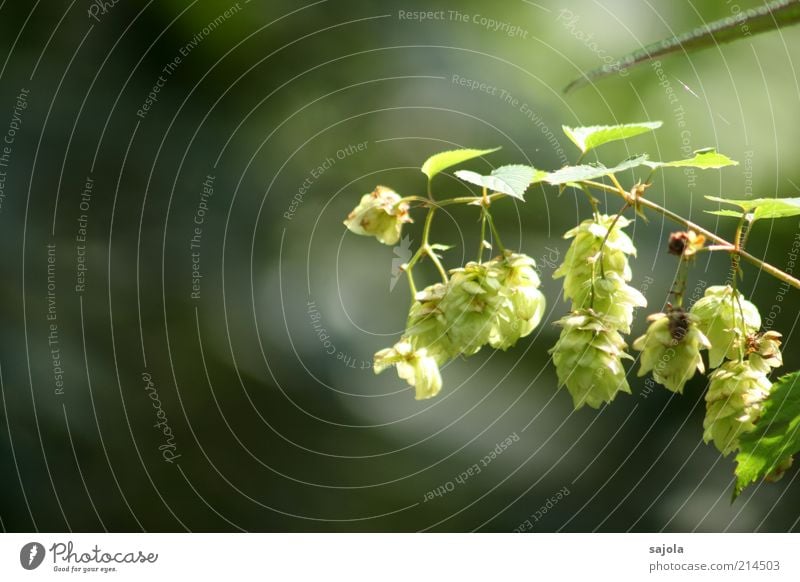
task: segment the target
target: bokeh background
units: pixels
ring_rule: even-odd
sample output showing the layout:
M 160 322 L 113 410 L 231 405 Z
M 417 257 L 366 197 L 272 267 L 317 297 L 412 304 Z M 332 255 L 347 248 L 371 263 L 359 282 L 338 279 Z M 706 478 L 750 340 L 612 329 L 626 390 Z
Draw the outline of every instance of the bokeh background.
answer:
M 369 367 L 373 352 L 392 344 L 402 330 L 409 301 L 408 285 L 393 272 L 393 260 L 407 258 L 408 246 L 388 247 L 347 232 L 341 222 L 362 195 L 383 183 L 406 195 L 424 191 L 419 165 L 432 153 L 455 147 L 503 147 L 500 152 L 465 165 L 475 171 L 515 162 L 553 170 L 577 157 L 560 127 L 661 119 L 665 126 L 656 133 L 597 150 L 609 164 L 641 151 L 666 160 L 712 145 L 742 163 L 722 171 L 660 174 L 647 196 L 729 237 L 734 225 L 703 212 L 716 208 L 702 196 L 758 197 L 798 195 L 799 27 L 690 55 L 678 54 L 566 95 L 561 89 L 581 71 L 669 35 L 736 12 L 760 2 L 523 1 L 192 1 L 106 2 L 0 2 L 0 134 L 9 138 L 0 219 L 0 316 L 0 524 L 4 530 L 81 531 L 786 531 L 800 528 L 800 484 L 795 469 L 777 484 L 755 486 L 731 504 L 733 462 L 702 442 L 705 378 L 696 377 L 680 397 L 629 374 L 633 391 L 600 410 L 573 410 L 568 393 L 559 391 L 547 351 L 558 335 L 552 324 L 567 309 L 551 276 L 567 246 L 561 235 L 590 212 L 575 192 L 532 187 L 524 204 L 507 200 L 492 207 L 506 244 L 537 258 L 548 300 L 547 321 L 505 354 L 488 350 L 446 366 L 441 396 L 420 403 L 392 372 L 375 377 Z M 662 309 L 677 266 L 664 247 L 673 225 L 654 215 L 630 228 L 639 249 L 632 282 L 649 298 L 648 313 Z M 746 265 L 742 287 L 761 308 L 766 326 L 784 333 L 785 371 L 798 368 L 797 320 L 800 294 Z M 435 241 L 455 245 L 444 257 L 451 269 L 472 258 L 479 238 L 475 209 L 464 207 L 437 216 Z M 757 225 L 748 248 L 784 269 L 800 227 L 795 219 Z M 726 258 L 699 259 L 689 277 L 692 294 L 727 278 Z M 470 191 L 446 174 L 435 181 L 441 198 Z M 406 16 L 413 11 L 441 11 L 438 19 L 420 21 Z M 419 220 L 406 230 L 412 249 L 421 236 Z M 632 335 L 644 330 L 646 311 L 641 311 Z M 492 450 L 507 438 L 512 444 L 492 458 Z M 618 198 L 602 203 L 615 213 Z M 426 265 L 418 276 L 434 280 Z

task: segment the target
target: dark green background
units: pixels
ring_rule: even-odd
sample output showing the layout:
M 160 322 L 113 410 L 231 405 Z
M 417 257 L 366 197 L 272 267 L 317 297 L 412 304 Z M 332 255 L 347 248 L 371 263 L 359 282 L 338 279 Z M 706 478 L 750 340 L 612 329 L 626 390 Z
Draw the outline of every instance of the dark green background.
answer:
M 598 151 L 609 164 L 641 151 L 662 159 L 681 158 L 683 148 L 717 147 L 743 164 L 689 178 L 679 170 L 659 177 L 647 196 L 730 237 L 732 224 L 703 213 L 714 206 L 702 196 L 797 196 L 800 28 L 764 35 L 694 55 L 663 58 L 661 68 L 678 101 L 673 103 L 651 64 L 565 96 L 560 90 L 581 71 L 601 64 L 599 50 L 616 56 L 668 35 L 732 13 L 734 3 L 579 1 L 565 6 L 551 2 L 350 2 L 330 0 L 309 4 L 252 0 L 200 41 L 169 77 L 144 120 L 136 114 L 167 63 L 232 2 L 121 2 L 92 21 L 87 0 L 68 2 L 3 2 L 0 16 L 0 135 L 7 130 L 20 88 L 31 92 L 14 145 L 0 218 L 2 315 L 0 449 L 0 518 L 6 531 L 43 530 L 505 531 L 517 528 L 565 486 L 570 492 L 531 527 L 535 531 L 782 531 L 798 529 L 800 490 L 795 469 L 778 484 L 756 486 L 731 505 L 733 462 L 701 442 L 705 378 L 694 378 L 681 398 L 631 375 L 632 391 L 601 411 L 572 409 L 569 395 L 559 390 L 546 352 L 558 335 L 551 323 L 566 311 L 547 259 L 564 255 L 562 233 L 588 215 L 588 206 L 573 193 L 532 188 L 524 205 L 506 200 L 493 207 L 506 244 L 538 259 L 548 303 L 547 321 L 509 353 L 484 352 L 446 367 L 440 397 L 420 403 L 391 372 L 375 378 L 368 367 L 373 352 L 392 343 L 403 326 L 409 295 L 403 280 L 390 292 L 392 249 L 346 232 L 341 222 L 362 194 L 383 183 L 406 195 L 424 191 L 421 161 L 442 148 L 503 146 L 503 150 L 469 168 L 525 162 L 548 170 L 562 165 L 559 147 L 574 161 L 575 152 L 559 127 L 662 119 L 663 130 Z M 655 215 L 629 228 L 639 249 L 632 285 L 646 289 L 651 311 L 661 310 L 677 266 L 663 246 L 672 226 Z M 780 304 L 772 326 L 784 334 L 786 371 L 797 369 L 798 293 L 747 266 L 743 286 L 766 315 Z M 475 209 L 458 208 L 435 222 L 435 241 L 457 245 L 445 255 L 449 268 L 473 256 L 478 237 Z M 64 394 L 55 394 L 47 333 L 47 244 L 55 244 L 57 319 L 65 379 Z M 759 224 L 750 241 L 750 251 L 784 269 L 798 220 Z M 93 177 L 86 291 L 75 293 L 76 235 L 81 191 L 87 176 Z M 200 300 L 191 299 L 192 262 L 189 241 L 204 179 L 216 176 L 202 235 Z M 144 388 L 143 372 L 152 375 L 180 457 L 173 464 L 162 460 L 155 410 Z M 426 502 L 425 494 L 453 480 L 515 432 L 520 440 L 451 492 Z M 363 142 L 365 150 L 338 160 L 311 183 L 291 221 L 283 216 L 310 173 L 342 148 Z M 689 287 L 725 281 L 726 259 L 698 260 Z M 399 10 L 460 10 L 469 20 L 410 21 L 399 18 Z M 454 74 L 506 90 L 519 104 L 453 84 Z M 318 340 L 308 311 L 313 300 L 335 351 L 357 363 L 350 368 Z M 510 37 L 472 22 L 476 14 L 518 26 L 525 34 Z M 465 187 L 446 175 L 436 181 L 437 195 L 464 195 Z M 641 310 L 633 334 L 642 333 L 646 313 Z M 419 220 L 406 231 L 419 242 Z M 683 130 L 674 109 L 684 108 Z

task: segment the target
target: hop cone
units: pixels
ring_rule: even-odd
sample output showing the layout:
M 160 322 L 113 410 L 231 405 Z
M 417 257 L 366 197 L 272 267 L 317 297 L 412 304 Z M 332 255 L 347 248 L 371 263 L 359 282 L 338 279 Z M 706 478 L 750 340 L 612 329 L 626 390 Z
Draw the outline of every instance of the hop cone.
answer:
M 434 397 L 441 387 L 440 366 L 461 354 L 472 355 L 487 343 L 497 348 L 506 349 L 531 332 L 541 320 L 545 307 L 545 298 L 538 288 L 540 281 L 534 269 L 536 263 L 528 256 L 507 251 L 505 255 L 484 263 L 469 263 L 463 268 L 451 270 L 452 276 L 447 284 L 438 283 L 430 286 L 418 293 L 410 310 L 404 337 L 393 347 L 382 350 L 375 355 L 375 372 L 379 373 L 395 364 L 399 376 L 415 387 L 417 399 Z
M 586 295 L 586 282 L 590 281 L 594 272 L 600 273 L 600 265 L 593 266 L 598 257 L 603 240 L 608 235 L 603 256 L 603 271 L 619 273 L 624 281 L 631 280 L 631 273 L 626 254 L 635 256 L 636 250 L 630 238 L 621 229 L 629 225 L 630 221 L 621 215 L 609 234 L 614 218 L 603 214 L 598 220 L 588 219 L 566 233 L 564 238 L 573 240 L 565 256 L 564 262 L 553 274 L 554 278 L 564 277 L 564 297 L 573 301 Z
M 765 373 L 753 367 L 748 360 L 743 361 L 727 361 L 710 375 L 711 381 L 706 397 L 706 414 L 703 425 L 705 442 L 713 441 L 723 455 L 727 455 L 738 448 L 740 435 L 753 430 L 762 410 L 762 402 L 770 395 L 771 383 Z
M 673 309 L 668 314 L 658 313 L 648 317 L 650 324 L 645 334 L 636 339 L 633 344 L 633 348 L 642 352 L 641 356 L 639 376 L 643 376 L 652 370 L 654 380 L 674 392 L 682 393 L 685 383 L 698 371 L 704 373 L 704 367 L 700 350 L 710 348 L 710 342 L 697 327 L 694 317 L 681 309 Z
M 348 216 L 344 223 L 350 231 L 356 234 L 376 237 L 379 242 L 388 245 L 394 245 L 399 241 L 403 223 L 412 221 L 408 213 L 408 204 L 401 202 L 401 197 L 389 188 L 379 186 L 371 193 L 363 196 L 359 204 Z
M 535 270 L 535 263 L 533 259 L 523 254 L 518 254 L 507 251 L 505 258 L 492 260 L 492 268 L 497 270 L 501 286 L 498 292 L 500 299 L 489 334 L 489 344 L 495 348 L 504 349 L 514 346 L 520 338 L 529 335 L 540 322 L 543 317 L 546 303 L 544 295 L 539 290 L 540 280 Z
M 757 332 L 761 324 L 761 318 L 755 305 L 745 299 L 730 286 L 712 286 L 707 289 L 703 297 L 692 306 L 691 313 L 697 317 L 698 327 L 706 336 L 712 344 L 709 350 L 709 367 L 713 369 L 719 366 L 724 359 L 738 359 L 740 347 L 744 349 L 746 336 Z
M 619 333 L 590 310 L 579 310 L 556 322 L 562 329 L 558 343 L 550 350 L 556 369 L 560 385 L 566 385 L 573 399 L 576 410 L 586 404 L 593 408 L 598 408 L 603 403 L 612 401 L 618 392 L 630 393 L 621 359 L 631 357 L 624 352 L 626 345 Z
M 442 299 L 440 305 L 447 324 L 448 336 L 464 355 L 472 355 L 489 341 L 493 321 L 503 301 L 499 293 L 502 286 L 500 273 L 493 262 L 481 263 L 470 262 L 465 267 L 452 270 L 446 293 Z
M 430 398 L 437 395 L 443 385 L 436 359 L 428 354 L 425 348 L 416 349 L 407 341 L 402 340 L 393 347 L 382 350 L 375 354 L 374 369 L 377 375 L 389 367 L 395 366 L 399 377 L 407 381 L 409 385 L 415 387 L 416 391 L 415 398 L 419 400 Z
M 414 349 L 425 348 L 428 355 L 434 358 L 440 366 L 447 361 L 458 355 L 459 351 L 450 339 L 448 332 L 448 324 L 440 305 L 442 299 L 448 290 L 444 284 L 439 283 L 430 286 L 417 293 L 416 300 L 411 306 L 407 322 L 405 337 Z
M 635 307 L 646 306 L 646 300 L 640 292 L 626 283 L 632 278 L 627 255 L 635 255 L 636 250 L 630 238 L 621 229 L 629 225 L 630 221 L 620 216 L 614 224 L 614 218 L 604 215 L 595 220 L 587 220 L 565 234 L 565 238 L 574 238 L 561 265 L 554 273 L 554 278 L 564 277 L 564 297 L 572 300 L 573 311 L 591 307 L 596 313 L 603 314 L 605 322 L 625 333 L 629 333 Z

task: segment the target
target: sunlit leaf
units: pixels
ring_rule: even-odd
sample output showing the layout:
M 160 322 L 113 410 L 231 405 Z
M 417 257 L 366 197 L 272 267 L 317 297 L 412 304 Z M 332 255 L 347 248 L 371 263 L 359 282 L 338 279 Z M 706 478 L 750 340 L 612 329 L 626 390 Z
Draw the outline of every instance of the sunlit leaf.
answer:
M 524 193 L 531 184 L 542 180 L 547 174 L 530 166 L 522 165 L 506 165 L 496 169 L 486 176 L 471 171 L 463 170 L 455 172 L 456 176 L 465 181 L 482 187 L 493 192 L 500 192 L 524 201 Z
M 604 126 L 579 127 L 572 128 L 567 126 L 562 126 L 563 131 L 584 154 L 592 149 L 609 142 L 630 138 L 656 129 L 662 126 L 662 121 L 656 121 L 654 122 L 649 122 Z
M 719 216 L 738 218 L 741 218 L 743 212 L 739 212 L 731 210 L 723 209 L 724 210 L 706 211 L 706 213 Z
M 689 167 L 701 169 L 717 169 L 728 166 L 738 165 L 738 162 L 731 159 L 723 154 L 718 153 L 714 148 L 708 148 L 695 151 L 693 158 L 668 162 L 649 162 L 646 164 L 653 168 L 666 167 Z
M 619 164 L 610 168 L 600 164 L 587 164 L 575 166 L 567 166 L 546 175 L 543 180 L 553 185 L 567 184 L 573 182 L 577 182 L 599 178 L 634 168 L 640 166 L 645 165 L 647 161 L 647 155 L 640 155 L 626 160 Z
M 782 376 L 777 380 L 768 399 L 764 403 L 763 412 L 753 431 L 740 436 L 740 451 L 737 455 L 735 495 L 754 482 L 770 474 L 788 458 L 800 451 L 800 371 Z
M 422 166 L 421 171 L 428 176 L 429 180 L 442 171 L 448 168 L 474 158 L 489 154 L 499 150 L 500 147 L 482 150 L 476 149 L 460 149 L 447 151 L 436 154 L 428 158 Z
M 743 199 L 727 199 L 711 196 L 705 196 L 709 200 L 738 207 L 744 212 L 750 213 L 753 215 L 747 219 L 753 222 L 760 219 L 775 219 L 800 215 L 800 198 L 765 198 Z M 741 216 L 741 212 L 739 212 L 736 216 Z M 725 216 L 730 216 L 730 214 L 725 214 Z

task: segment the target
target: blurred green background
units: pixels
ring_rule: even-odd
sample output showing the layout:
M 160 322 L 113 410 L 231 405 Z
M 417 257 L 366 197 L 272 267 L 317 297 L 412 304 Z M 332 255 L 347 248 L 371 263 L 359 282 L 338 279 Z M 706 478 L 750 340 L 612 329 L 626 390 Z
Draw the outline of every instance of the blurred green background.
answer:
M 452 147 L 503 147 L 499 153 L 465 166 L 477 170 L 514 162 L 551 170 L 577 158 L 560 127 L 661 119 L 665 126 L 656 133 L 598 150 L 609 164 L 641 151 L 666 160 L 712 145 L 742 163 L 722 171 L 660 174 L 647 196 L 729 237 L 733 224 L 703 213 L 715 207 L 702 196 L 757 197 L 798 195 L 798 27 L 687 56 L 678 54 L 565 96 L 561 89 L 584 68 L 760 2 L 640 3 L 627 1 L 381 2 L 322 0 L 314 3 L 194 1 L 97 3 L 81 2 L 0 2 L 0 134 L 14 128 L 0 209 L 3 252 L 0 448 L 0 520 L 4 530 L 83 531 L 472 531 L 783 531 L 800 529 L 800 486 L 795 469 L 777 484 L 755 486 L 731 505 L 733 462 L 702 442 L 705 378 L 695 377 L 681 398 L 630 374 L 633 391 L 602 410 L 573 410 L 568 393 L 559 391 L 547 351 L 558 335 L 552 323 L 567 310 L 550 275 L 568 246 L 560 236 L 590 212 L 576 193 L 532 188 L 524 204 L 506 200 L 492 207 L 505 244 L 537 258 L 548 300 L 547 321 L 508 353 L 486 351 L 446 366 L 442 395 L 420 403 L 392 372 L 376 377 L 369 368 L 373 352 L 392 344 L 403 328 L 410 293 L 404 279 L 395 283 L 392 262 L 408 253 L 347 233 L 341 222 L 362 195 L 382 183 L 404 194 L 422 193 L 426 184 L 418 166 L 431 154 Z M 663 308 L 677 265 L 664 246 L 673 225 L 654 215 L 630 228 L 639 250 L 632 284 L 646 293 L 651 313 Z M 783 332 L 785 371 L 798 369 L 796 327 L 800 295 L 747 265 L 743 288 L 761 308 L 767 326 Z M 472 258 L 479 238 L 474 207 L 438 215 L 435 241 L 456 246 L 444 256 L 450 269 Z M 750 251 L 785 269 L 799 222 L 760 223 L 750 240 Z M 726 258 L 698 259 L 690 275 L 690 292 L 725 280 Z M 438 196 L 464 195 L 470 190 L 447 174 L 435 181 Z M 415 11 L 436 11 L 437 18 L 421 21 L 408 16 Z M 412 247 L 420 238 L 420 220 L 407 229 Z M 492 459 L 495 446 L 509 437 L 513 444 Z M 646 313 L 641 310 L 632 336 L 642 333 Z M 481 471 L 457 480 L 476 463 Z M 434 280 L 426 264 L 418 276 Z M 618 198 L 603 202 L 614 213 Z

